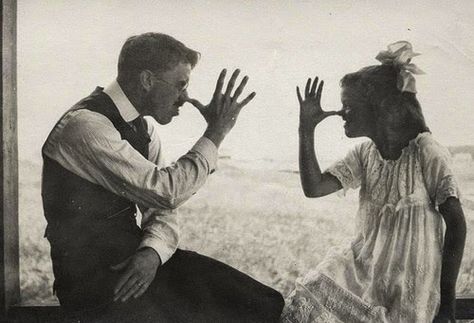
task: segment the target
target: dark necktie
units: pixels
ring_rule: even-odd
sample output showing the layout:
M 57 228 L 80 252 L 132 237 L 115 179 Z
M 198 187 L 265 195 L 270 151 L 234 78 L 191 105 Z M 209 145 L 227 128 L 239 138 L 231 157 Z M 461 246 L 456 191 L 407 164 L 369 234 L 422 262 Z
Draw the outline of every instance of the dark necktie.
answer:
M 148 134 L 146 124 L 145 126 L 145 121 L 142 116 L 140 116 L 129 123 L 131 130 L 136 134 L 129 139 L 130 144 L 143 155 L 146 157 L 148 154 L 148 143 L 150 142 L 150 138 Z
M 145 128 L 143 124 L 144 121 L 142 116 L 140 116 L 138 117 L 132 121 L 130 123 L 134 131 L 140 136 L 146 135 L 144 133 Z

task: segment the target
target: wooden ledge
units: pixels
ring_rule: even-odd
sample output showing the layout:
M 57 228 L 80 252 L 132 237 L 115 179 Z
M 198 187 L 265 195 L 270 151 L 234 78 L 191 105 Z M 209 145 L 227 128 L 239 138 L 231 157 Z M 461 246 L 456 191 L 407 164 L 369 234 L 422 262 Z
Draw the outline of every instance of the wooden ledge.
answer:
M 59 305 L 59 303 L 47 303 L 43 304 L 33 303 L 25 303 L 10 307 L 8 315 L 10 319 L 8 322 L 15 323 L 35 323 L 50 322 L 54 323 L 65 322 L 76 322 L 70 318 L 66 318 Z M 457 296 L 456 319 L 463 320 L 474 319 L 474 295 Z
M 9 308 L 8 315 L 8 322 L 13 323 L 33 323 L 52 322 L 56 323 L 63 322 L 68 322 L 65 317 L 58 303 L 47 303 L 43 304 L 33 303 L 26 303 L 22 304 L 14 305 Z
M 457 296 L 456 303 L 456 319 L 474 319 L 474 295 L 467 295 L 463 296 Z

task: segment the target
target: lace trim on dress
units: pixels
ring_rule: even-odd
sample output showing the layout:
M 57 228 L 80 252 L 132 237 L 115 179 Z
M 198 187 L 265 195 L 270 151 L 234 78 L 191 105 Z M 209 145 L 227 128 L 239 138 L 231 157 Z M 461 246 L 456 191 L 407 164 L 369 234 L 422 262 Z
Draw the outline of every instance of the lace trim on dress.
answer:
M 282 316 L 282 322 L 288 323 L 319 322 L 352 322 L 357 323 L 382 321 L 385 316 L 384 308 L 371 306 L 358 297 L 338 286 L 332 279 L 321 273 L 319 273 L 317 278 L 306 285 L 297 282 L 297 287 L 287 300 L 287 305 L 284 310 Z
M 285 323 L 314 323 L 318 322 L 331 323 L 343 323 L 347 321 L 338 320 L 338 317 L 329 311 L 326 304 L 320 302 L 310 290 L 302 283 L 301 279 L 298 279 L 296 283 L 296 288 L 285 301 L 286 305 L 281 316 L 280 322 Z M 331 292 L 331 290 L 326 290 L 326 292 Z
M 281 318 L 281 322 L 286 323 L 298 323 L 309 322 L 310 315 L 314 308 L 309 299 L 300 295 L 296 296 L 295 290 L 290 296 L 284 309 Z
M 325 171 L 328 172 L 335 176 L 340 182 L 343 187 L 345 193 L 349 188 L 350 188 L 354 189 L 358 187 L 359 183 L 355 178 L 351 170 L 343 160 L 340 160 Z
M 460 194 L 457 183 L 454 176 L 453 175 L 449 175 L 447 176 L 446 176 L 441 180 L 436 193 L 436 204 L 439 205 L 443 204 L 447 199 L 449 197 L 454 197 L 459 198 Z
M 326 310 L 334 315 L 343 322 L 378 322 L 379 314 L 381 313 L 377 313 L 379 309 L 368 304 L 358 297 L 350 292 L 342 288 L 329 277 L 321 273 L 318 279 L 308 284 L 306 287 L 311 290 L 318 301 L 323 304 Z

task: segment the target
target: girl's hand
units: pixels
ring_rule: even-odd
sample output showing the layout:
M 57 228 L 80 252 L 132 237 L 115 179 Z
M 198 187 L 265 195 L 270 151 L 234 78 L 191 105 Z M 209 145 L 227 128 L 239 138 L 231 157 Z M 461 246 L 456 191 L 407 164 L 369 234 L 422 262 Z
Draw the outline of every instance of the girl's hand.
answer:
M 455 314 L 454 305 L 452 308 L 451 305 L 448 309 L 444 309 L 443 306 L 441 306 L 439 311 L 435 317 L 433 321 L 433 323 L 454 323 L 456 322 L 455 318 Z
M 297 94 L 300 106 L 300 130 L 305 131 L 314 131 L 317 124 L 318 124 L 327 117 L 331 115 L 335 115 L 340 113 L 333 111 L 323 111 L 320 104 L 322 91 L 324 83 L 324 81 L 321 81 L 318 87 L 318 77 L 315 77 L 314 81 L 311 85 L 311 78 L 308 78 L 305 88 L 305 94 L 304 99 L 302 98 L 299 87 L 297 85 Z

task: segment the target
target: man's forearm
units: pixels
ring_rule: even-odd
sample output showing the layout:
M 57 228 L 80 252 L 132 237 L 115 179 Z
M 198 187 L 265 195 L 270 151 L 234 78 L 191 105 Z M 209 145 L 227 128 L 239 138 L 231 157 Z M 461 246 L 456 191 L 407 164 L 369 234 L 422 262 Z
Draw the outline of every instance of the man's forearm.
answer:
M 107 124 L 100 118 L 94 119 L 95 115 L 85 114 L 78 120 L 66 127 L 66 133 L 62 134 L 61 140 L 50 142 L 42 149 L 45 155 L 61 164 L 64 168 L 85 179 L 92 183 L 100 185 L 119 196 L 123 197 L 140 205 L 158 208 L 175 208 L 193 195 L 205 182 L 209 174 L 215 169 L 217 160 L 217 147 L 210 139 L 203 137 L 199 139 L 190 151 L 182 157 L 171 167 L 162 168 L 152 161 L 147 160 L 135 149 L 123 140 L 113 126 Z
M 140 208 L 142 212 L 142 222 L 141 224 L 143 232 L 143 236 L 139 248 L 152 248 L 159 256 L 162 264 L 168 261 L 175 252 L 179 243 L 179 227 L 177 214 L 177 210 L 149 209 Z
M 171 166 L 159 169 L 155 167 L 154 172 L 145 177 L 145 185 L 141 185 L 134 191 L 129 189 L 129 194 L 136 195 L 131 200 L 135 201 L 139 204 L 152 208 L 174 209 L 186 201 L 202 187 L 206 181 L 208 176 L 215 170 L 217 159 L 217 148 L 208 138 L 202 137 L 189 152 L 180 158 Z

